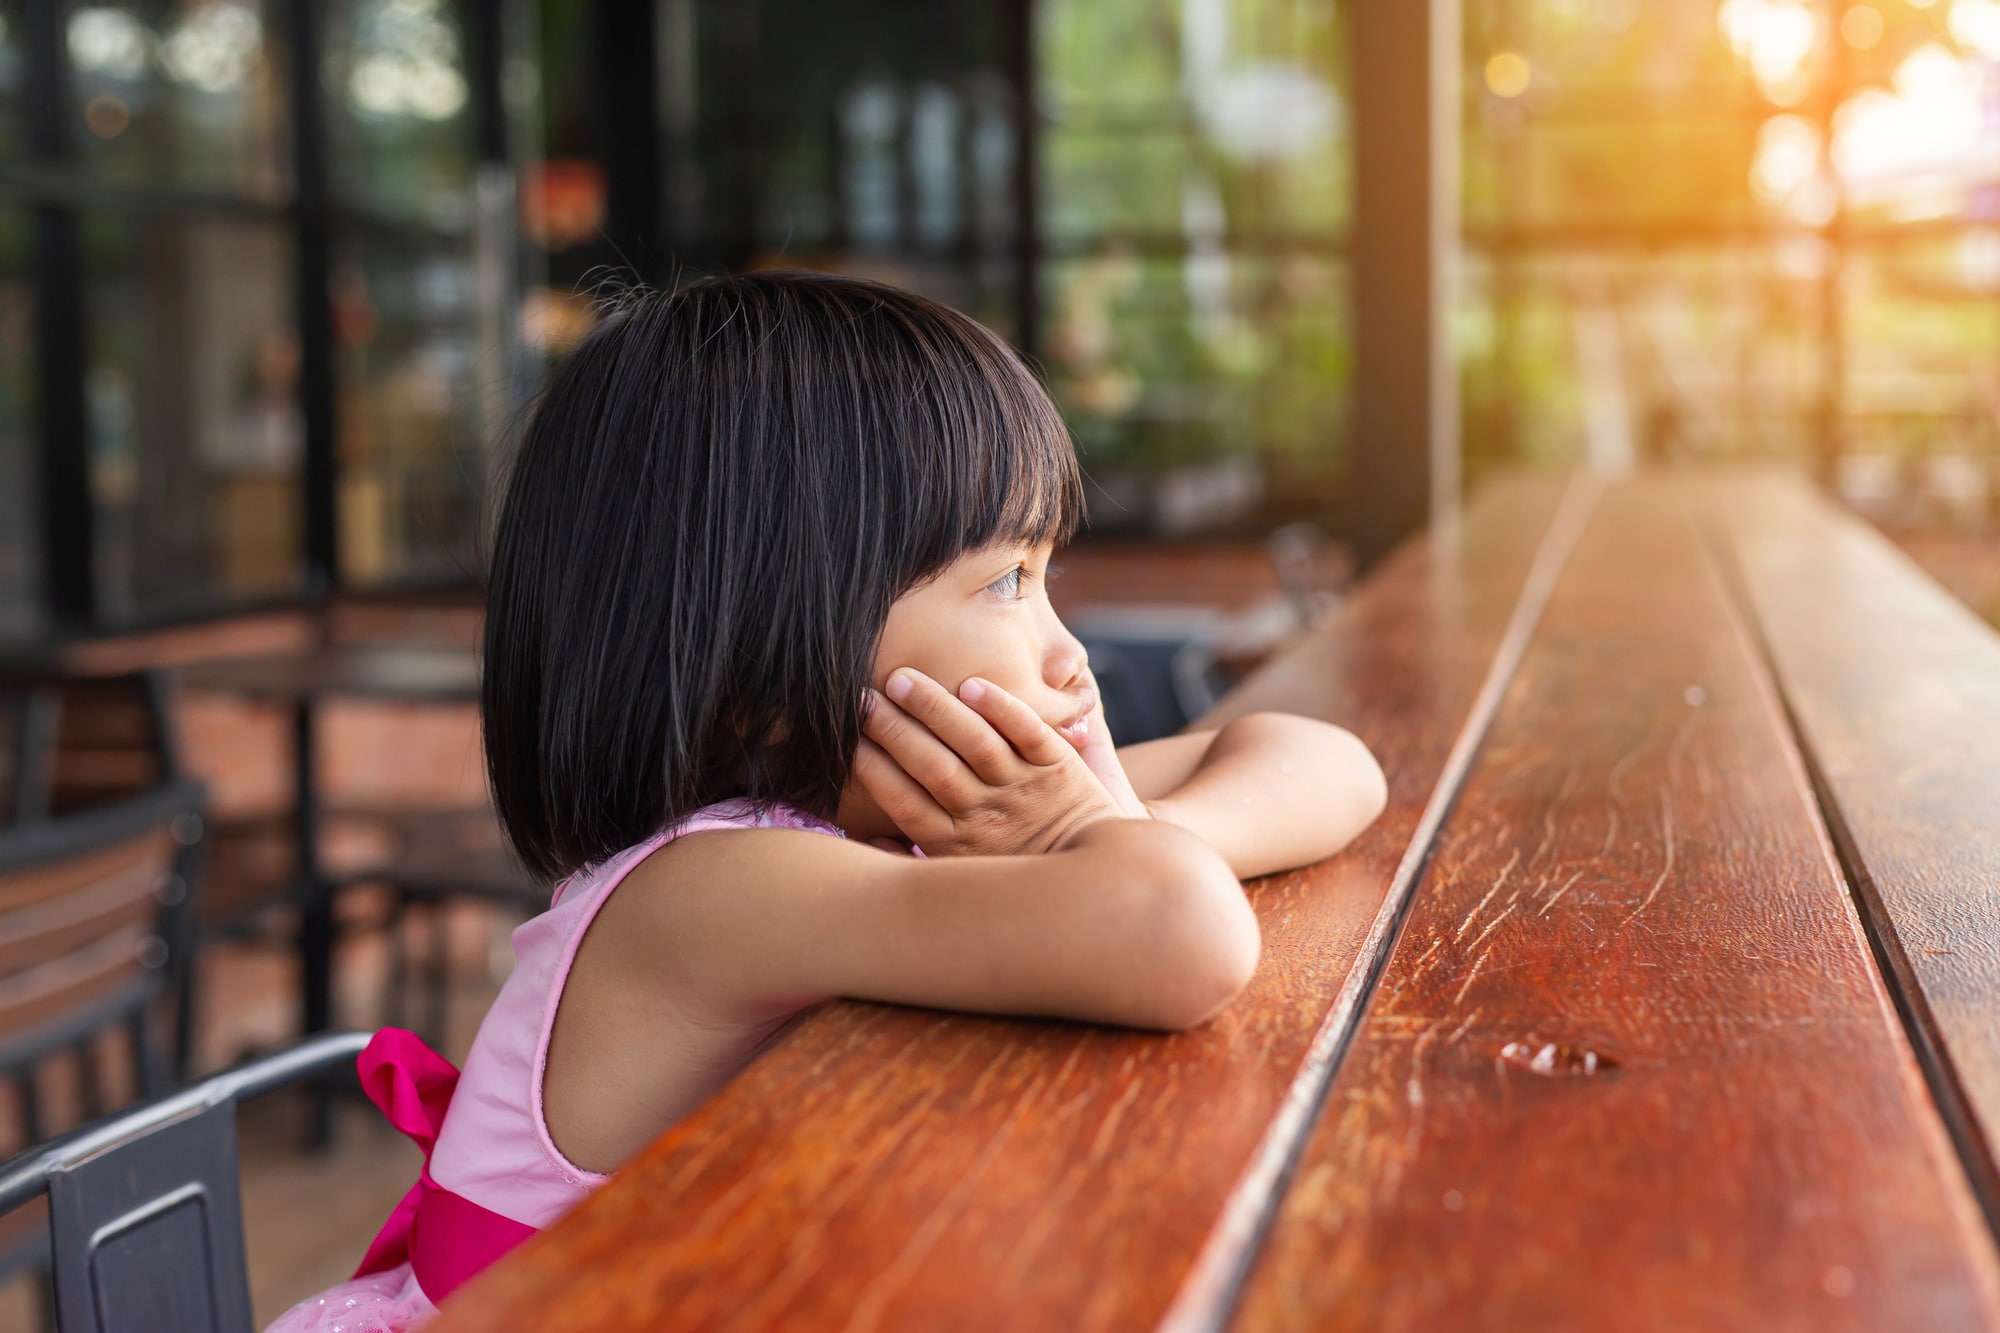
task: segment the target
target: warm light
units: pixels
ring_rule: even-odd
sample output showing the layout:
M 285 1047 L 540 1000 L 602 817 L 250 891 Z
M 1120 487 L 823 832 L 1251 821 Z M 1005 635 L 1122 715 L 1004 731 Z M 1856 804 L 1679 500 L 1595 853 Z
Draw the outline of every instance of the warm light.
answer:
M 116 97 L 105 94 L 90 98 L 84 109 L 85 124 L 92 133 L 103 139 L 112 139 L 123 133 L 130 124 L 130 112 L 126 102 Z
M 1810 122 L 1796 115 L 1785 114 L 1772 117 L 1760 129 L 1751 177 L 1752 191 L 1761 202 L 1774 206 L 1784 204 L 1813 177 L 1818 165 L 1821 149 L 1821 137 L 1818 129 Z
M 1724 0 L 1718 11 L 1718 23 L 1736 55 L 1749 66 L 1761 91 L 1769 99 L 1782 105 L 1797 105 L 1809 89 L 1804 64 L 1819 39 L 1818 19 L 1803 0 Z
M 1846 101 L 1834 114 L 1831 157 L 1851 196 L 1863 202 L 1875 199 L 1891 202 L 1901 217 L 1942 216 L 1958 206 L 1969 183 L 1992 175 L 1995 152 L 1984 131 L 1980 75 L 1976 66 L 1936 43 L 1928 43 L 1907 56 L 1892 76 L 1893 90 L 1865 88 Z
M 1495 95 L 1505 98 L 1515 98 L 1525 92 L 1531 80 L 1531 68 L 1526 58 L 1516 51 L 1504 50 L 1494 54 L 1485 65 L 1485 83 Z
M 1961 275 L 1968 288 L 1980 291 L 2000 290 L 2000 233 L 1989 229 L 1967 230 L 1960 240 L 1960 257 Z
M 1839 193 L 1822 168 L 1822 137 L 1818 127 L 1806 119 L 1790 114 L 1771 117 L 1760 129 L 1750 180 L 1753 195 L 1765 206 L 1782 211 L 1796 221 L 1811 226 L 1821 226 L 1831 220 L 1839 206 Z
M 1857 49 L 1866 50 L 1874 47 L 1883 37 L 1885 24 L 1881 12 L 1869 5 L 1856 5 L 1846 10 L 1841 19 L 1840 28 L 1843 37 L 1849 45 Z
M 1948 27 L 1953 37 L 1961 46 L 1978 53 L 1991 60 L 2000 60 L 2000 0 L 1953 0 L 1948 19 Z

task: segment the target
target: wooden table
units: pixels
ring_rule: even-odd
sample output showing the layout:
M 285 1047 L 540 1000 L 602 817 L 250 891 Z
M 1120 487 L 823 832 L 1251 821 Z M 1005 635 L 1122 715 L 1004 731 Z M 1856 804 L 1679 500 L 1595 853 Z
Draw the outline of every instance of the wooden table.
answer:
M 317 747 L 317 705 L 327 697 L 345 697 L 406 702 L 475 703 L 480 693 L 477 655 L 465 649 L 395 645 L 328 646 L 317 651 L 213 661 L 177 669 L 174 680 L 183 689 L 231 694 L 289 707 L 292 714 L 294 784 L 293 835 L 297 881 L 290 887 L 299 906 L 300 1032 L 306 1038 L 331 1028 L 333 995 L 332 972 L 336 936 L 332 885 L 320 862 L 320 804 Z M 331 1132 L 324 1098 L 318 1100 L 310 1140 L 323 1145 Z
M 1326 628 L 1236 690 L 1217 716 L 1278 707 L 1341 721 L 1371 742 L 1391 779 L 1387 813 L 1350 851 L 1326 863 L 1248 886 L 1265 933 L 1264 961 L 1246 994 L 1209 1027 L 1172 1036 L 844 1003 L 824 1008 L 562 1222 L 457 1294 L 437 1332 L 664 1328 L 1027 1329 L 2000 1329 L 1993 1141 L 2000 1122 L 2000 641 L 1871 532 L 1781 473 L 1499 482 L 1461 518 L 1394 554 Z

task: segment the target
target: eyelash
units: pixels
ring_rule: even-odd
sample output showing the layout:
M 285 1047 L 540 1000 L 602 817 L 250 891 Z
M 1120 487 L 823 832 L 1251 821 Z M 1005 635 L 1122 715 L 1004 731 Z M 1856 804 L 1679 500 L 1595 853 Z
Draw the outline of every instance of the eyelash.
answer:
M 1022 584 L 1033 576 L 1023 565 L 1017 565 L 988 586 L 988 590 L 995 591 L 1005 600 L 1017 600 L 1022 594 Z M 1013 584 L 1012 590 L 1003 590 L 1003 585 L 1007 585 L 1011 579 Z

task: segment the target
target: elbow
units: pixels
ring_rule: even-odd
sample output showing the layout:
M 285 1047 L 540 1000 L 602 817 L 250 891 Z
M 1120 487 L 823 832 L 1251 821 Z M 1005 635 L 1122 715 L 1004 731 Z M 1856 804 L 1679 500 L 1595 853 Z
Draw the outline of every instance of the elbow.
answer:
M 1182 1032 L 1202 1025 L 1216 1017 L 1243 991 L 1253 977 L 1261 955 L 1261 930 L 1240 883 L 1220 856 L 1190 834 L 1173 842 L 1182 845 L 1172 864 L 1158 877 L 1153 936 L 1158 949 L 1153 975 L 1157 978 L 1139 1026 Z
M 1356 836 L 1375 822 L 1385 810 L 1388 802 L 1388 787 L 1385 773 L 1368 747 L 1350 732 L 1341 731 L 1350 750 L 1349 763 L 1355 776 L 1356 808 L 1358 819 L 1354 832 Z

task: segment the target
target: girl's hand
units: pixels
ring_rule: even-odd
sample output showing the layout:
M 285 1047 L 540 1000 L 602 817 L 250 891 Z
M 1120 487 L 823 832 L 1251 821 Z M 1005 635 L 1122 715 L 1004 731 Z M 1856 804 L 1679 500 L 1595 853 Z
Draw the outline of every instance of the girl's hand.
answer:
M 967 680 L 957 698 L 922 673 L 903 667 L 891 675 L 889 689 L 903 695 L 896 702 L 872 690 L 854 768 L 855 779 L 906 836 L 928 856 L 1035 854 L 1061 849 L 1087 823 L 1127 815 L 1075 748 L 1021 701 L 979 677 Z
M 1075 747 L 1086 766 L 1105 788 L 1127 818 L 1152 818 L 1152 812 L 1137 795 L 1116 753 L 1115 743 L 1105 721 L 1100 694 L 1092 677 L 1092 689 L 1099 699 L 1099 707 L 1090 714 L 1085 739 Z

